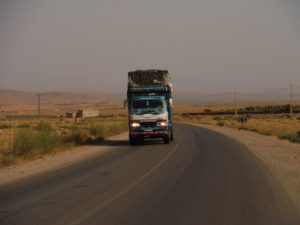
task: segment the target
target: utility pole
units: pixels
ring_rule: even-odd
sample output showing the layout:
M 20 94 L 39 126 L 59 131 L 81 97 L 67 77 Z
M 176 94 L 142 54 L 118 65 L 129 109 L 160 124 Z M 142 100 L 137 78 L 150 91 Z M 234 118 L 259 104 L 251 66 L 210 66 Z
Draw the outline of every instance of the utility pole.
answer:
M 8 143 L 9 141 L 9 148 L 12 149 L 12 138 L 13 134 L 12 131 L 13 133 L 12 124 L 12 115 L 13 117 L 12 112 L 8 112 L 7 116 L 8 118 L 10 127 L 9 131 L 9 135 L 8 139 L 9 137 Z
M 41 94 L 37 94 L 38 98 L 38 117 L 40 118 L 41 115 L 40 110 L 40 98 Z
M 292 119 L 293 113 L 293 87 L 291 83 L 290 86 L 290 115 Z
M 237 118 L 238 115 L 237 110 L 237 93 L 235 90 L 234 92 L 235 104 L 234 102 L 235 106 L 235 117 Z

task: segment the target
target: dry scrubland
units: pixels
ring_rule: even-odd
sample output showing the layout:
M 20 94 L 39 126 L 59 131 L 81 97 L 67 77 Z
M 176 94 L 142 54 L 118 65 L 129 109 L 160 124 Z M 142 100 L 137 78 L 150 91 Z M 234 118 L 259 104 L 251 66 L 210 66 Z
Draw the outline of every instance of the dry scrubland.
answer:
M 109 110 L 118 107 L 122 106 L 122 103 L 118 100 L 105 95 L 100 93 L 83 93 L 51 91 L 46 91 L 41 94 L 41 113 L 44 115 L 52 115 L 54 116 L 64 114 L 69 111 L 71 112 L 75 112 L 79 109 L 95 109 L 103 111 Z M 16 90 L 6 90 L 0 89 L 0 112 L 4 112 L 8 115 L 37 115 L 37 105 L 38 101 L 37 94 L 41 92 L 18 91 Z
M 119 134 L 127 130 L 127 115 L 122 102 L 99 93 L 82 93 L 60 92 L 44 92 L 41 97 L 41 119 L 33 117 L 37 114 L 37 93 L 11 90 L 0 90 L 0 167 L 6 166 L 20 162 L 34 159 L 66 150 L 78 145 L 94 144 L 110 136 Z M 75 112 L 80 109 L 88 109 L 99 110 L 100 116 L 96 118 L 87 118 L 78 120 L 62 118 L 66 112 Z
M 127 130 L 127 112 L 120 103 L 109 105 L 101 104 L 100 116 L 96 118 L 87 118 L 78 120 L 55 117 L 38 119 L 38 118 L 11 118 L 0 117 L 0 167 L 2 167 L 20 162 L 37 158 L 69 149 L 77 145 L 94 144 L 110 136 L 122 133 Z M 175 104 L 174 113 L 175 122 L 187 122 L 199 124 L 207 124 L 217 126 L 248 130 L 264 135 L 270 135 L 295 142 L 300 143 L 300 115 L 295 115 L 292 119 L 287 114 L 265 115 L 247 115 L 248 121 L 241 129 L 241 123 L 237 122 L 235 117 L 231 115 L 221 116 L 212 116 L 208 115 L 194 116 L 182 116 L 181 113 L 196 112 L 202 112 L 206 110 L 216 111 L 232 109 L 232 105 L 219 104 L 205 105 L 180 104 Z M 244 104 L 239 107 L 246 107 L 250 105 Z M 260 103 L 254 105 L 268 105 Z M 51 112 L 50 115 L 55 114 L 55 112 Z M 74 109 L 79 107 L 77 104 Z M 92 107 L 93 103 L 88 105 Z
M 183 105 L 178 106 L 174 116 L 175 121 L 180 122 L 188 122 L 198 124 L 205 124 L 217 126 L 222 126 L 231 128 L 247 130 L 258 133 L 264 135 L 272 136 L 276 136 L 281 139 L 286 139 L 292 142 L 300 143 L 300 114 L 294 114 L 292 118 L 287 114 L 279 114 L 251 115 L 251 112 L 247 115 L 237 115 L 247 117 L 248 121 L 244 124 L 243 128 L 241 123 L 237 122 L 235 115 L 205 115 L 191 116 L 193 115 L 182 116 L 181 113 L 200 112 L 207 110 L 216 111 L 232 109 L 234 107 L 231 105 L 226 105 L 222 107 L 218 107 L 217 105 Z M 243 107 L 252 107 L 245 104 Z
M 176 115 L 175 120 L 179 122 L 189 122 L 199 124 L 205 124 L 219 126 L 223 126 L 232 128 L 241 129 L 257 132 L 264 135 L 270 135 L 277 136 L 281 138 L 288 138 L 289 134 L 292 138 L 293 135 L 297 136 L 297 134 L 300 130 L 300 118 L 296 119 L 292 119 L 285 115 L 254 115 L 248 118 L 248 122 L 244 124 L 244 127 L 242 127 L 241 123 L 237 122 L 234 116 L 212 116 L 208 115 L 202 116 L 186 116 Z
M 94 118 L 86 118 L 75 121 L 74 119 L 56 118 L 41 118 L 43 119 L 34 118 L 14 119 L 0 118 L 0 167 L 2 167 L 23 161 L 35 159 L 47 155 L 52 154 L 69 149 L 77 145 L 94 144 L 110 136 L 122 133 L 127 130 L 127 114 L 107 114 Z
M 187 113 L 192 113 L 203 112 L 208 109 L 212 111 L 225 111 L 230 109 L 232 110 L 234 106 L 232 103 L 228 103 L 220 102 L 221 103 L 201 104 L 181 103 L 175 103 L 175 108 L 174 106 L 175 112 L 176 114 Z M 262 107 L 270 105 L 275 106 L 280 106 L 288 104 L 285 102 L 256 102 L 250 103 L 244 102 L 246 103 L 240 103 L 238 104 L 238 108 L 244 108 L 253 106 L 257 106 Z M 300 102 L 296 102 L 295 104 L 300 105 Z

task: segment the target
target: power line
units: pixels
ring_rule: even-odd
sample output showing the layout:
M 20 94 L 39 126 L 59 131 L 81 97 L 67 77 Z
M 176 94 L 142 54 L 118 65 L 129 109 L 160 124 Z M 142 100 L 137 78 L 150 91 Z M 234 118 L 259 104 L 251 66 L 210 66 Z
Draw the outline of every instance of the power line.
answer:
M 237 93 L 238 92 L 234 91 L 234 95 L 235 101 L 234 99 L 235 109 L 235 117 L 237 118 L 238 115 L 237 110 Z
M 251 96 L 260 96 L 267 95 L 283 91 L 289 89 L 290 86 L 288 86 L 278 89 L 266 92 L 258 93 L 248 93 L 238 92 L 236 93 L 240 95 Z
M 291 118 L 293 115 L 293 86 L 294 85 L 290 84 L 290 114 Z
M 293 87 L 300 88 L 300 85 L 294 84 L 293 83 Z
M 40 93 L 41 94 L 37 94 L 38 98 L 38 117 L 40 118 L 41 117 L 40 106 L 40 98 L 42 94 Z
M 201 98 L 219 97 L 230 96 L 234 93 L 232 92 L 226 92 L 222 93 L 218 93 L 212 94 L 214 93 L 202 94 L 193 94 L 193 96 L 182 96 L 176 97 L 176 99 L 180 99 L 189 98 L 189 99 L 196 98 L 196 99 Z
M 238 97 L 238 95 L 249 96 L 257 96 L 270 95 L 272 94 L 281 92 L 289 89 L 290 87 L 291 86 L 287 86 L 273 90 L 265 92 L 255 93 L 249 93 L 236 91 L 220 93 L 206 93 L 201 94 L 199 93 L 192 96 L 184 96 L 176 97 L 177 99 L 190 98 L 194 98 L 205 97 L 209 98 L 210 97 L 218 97 L 231 96 L 236 94 Z M 293 89 L 295 87 L 300 87 L 300 85 L 293 85 Z

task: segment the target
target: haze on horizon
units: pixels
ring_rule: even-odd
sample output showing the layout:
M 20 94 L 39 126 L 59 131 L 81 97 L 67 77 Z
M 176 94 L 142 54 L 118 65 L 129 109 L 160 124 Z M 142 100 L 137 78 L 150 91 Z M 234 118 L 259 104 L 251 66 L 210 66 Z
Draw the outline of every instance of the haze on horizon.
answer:
M 168 69 L 173 77 L 173 82 L 178 92 L 185 93 L 208 92 L 221 92 L 235 89 L 240 90 L 260 91 L 283 87 L 291 83 L 300 85 L 300 1 L 294 0 L 204 0 L 200 1 L 192 0 L 183 1 L 175 0 L 125 0 L 1 0 L 0 5 L 0 89 L 83 91 L 118 93 L 125 92 L 128 70 L 155 68 Z

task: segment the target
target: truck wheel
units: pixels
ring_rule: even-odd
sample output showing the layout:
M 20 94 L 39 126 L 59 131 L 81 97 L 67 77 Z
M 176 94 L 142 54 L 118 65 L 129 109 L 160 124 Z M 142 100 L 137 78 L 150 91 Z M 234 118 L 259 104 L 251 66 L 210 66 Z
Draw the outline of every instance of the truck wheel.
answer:
M 169 135 L 165 137 L 164 136 L 163 140 L 165 144 L 169 144 L 170 142 L 170 135 Z
M 173 127 L 171 130 L 171 135 L 170 140 L 173 141 L 174 139 Z
M 139 139 L 139 143 L 143 143 L 144 141 L 144 137 L 140 137 Z
M 130 145 L 133 145 L 131 146 L 136 145 L 136 138 L 132 137 L 129 137 L 129 141 Z

